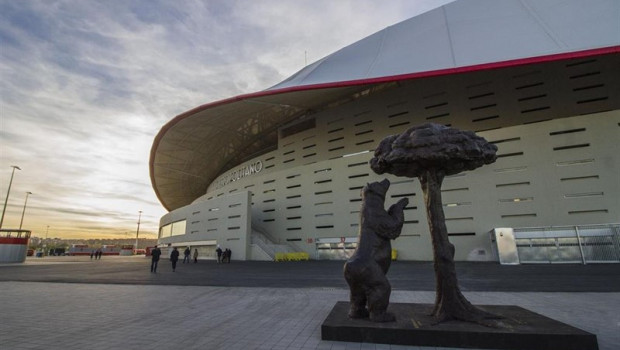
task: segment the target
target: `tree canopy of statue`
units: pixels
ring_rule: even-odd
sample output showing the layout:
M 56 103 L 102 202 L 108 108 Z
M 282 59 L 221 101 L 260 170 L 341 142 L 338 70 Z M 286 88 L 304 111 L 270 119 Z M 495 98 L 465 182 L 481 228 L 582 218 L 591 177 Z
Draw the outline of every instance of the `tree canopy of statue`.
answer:
M 423 192 L 433 247 L 434 265 L 436 280 L 436 295 L 434 308 L 432 314 L 438 323 L 454 319 L 488 325 L 496 325 L 492 320 L 498 317 L 473 306 L 462 294 L 458 286 L 454 261 L 455 247 L 449 242 L 443 209 L 441 194 L 441 185 L 445 176 L 457 174 L 463 171 L 471 170 L 495 162 L 497 147 L 469 131 L 463 131 L 437 124 L 429 123 L 413 127 L 400 134 L 388 136 L 381 141 L 370 162 L 371 169 L 378 174 L 388 173 L 398 176 L 415 177 L 419 179 Z

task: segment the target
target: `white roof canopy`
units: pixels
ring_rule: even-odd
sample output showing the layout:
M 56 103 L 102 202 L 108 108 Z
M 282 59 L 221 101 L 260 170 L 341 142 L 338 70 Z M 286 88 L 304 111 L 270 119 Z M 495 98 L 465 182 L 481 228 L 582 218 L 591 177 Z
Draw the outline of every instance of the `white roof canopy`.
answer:
M 342 49 L 310 65 L 291 77 L 268 90 L 275 90 L 289 87 L 385 77 L 441 70 L 580 51 L 617 45 L 620 41 L 620 2 L 615 0 L 578 1 L 572 0 L 500 0 L 469 0 L 454 2 L 389 27 Z

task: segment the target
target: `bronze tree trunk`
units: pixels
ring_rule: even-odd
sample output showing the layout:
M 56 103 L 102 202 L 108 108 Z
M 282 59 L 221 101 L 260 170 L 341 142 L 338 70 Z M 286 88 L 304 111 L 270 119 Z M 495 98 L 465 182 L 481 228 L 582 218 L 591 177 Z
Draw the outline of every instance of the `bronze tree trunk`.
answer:
M 473 306 L 462 294 L 458 285 L 454 261 L 454 247 L 449 241 L 445 220 L 441 195 L 441 187 L 445 174 L 440 170 L 430 169 L 420 174 L 419 179 L 422 187 L 434 252 L 434 268 L 436 279 L 436 295 L 434 308 L 432 314 L 438 322 L 454 319 L 479 323 L 487 325 L 495 325 L 488 320 L 497 317 Z

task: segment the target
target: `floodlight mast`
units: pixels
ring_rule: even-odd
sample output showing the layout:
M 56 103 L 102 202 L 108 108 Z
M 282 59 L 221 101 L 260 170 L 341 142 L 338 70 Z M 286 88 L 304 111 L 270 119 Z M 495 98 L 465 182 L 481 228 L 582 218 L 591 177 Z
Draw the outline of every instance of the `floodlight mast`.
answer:
M 29 195 L 33 194 L 32 192 L 28 191 L 27 193 L 26 191 L 26 196 L 24 204 L 21 218 L 20 222 L 19 231 L 20 229 L 21 231 L 24 218 L 26 207 Z
M 138 238 L 140 226 L 140 223 L 142 211 L 139 211 L 139 217 L 137 225 L 136 239 L 135 248 L 137 252 L 138 246 Z
M 1 230 L 2 226 L 5 214 L 11 187 L 14 175 L 16 169 L 21 170 L 22 169 L 18 166 L 12 165 L 11 167 L 13 168 L 8 188 L 7 193 L 5 200 L 2 214 L 0 218 L 0 228 Z

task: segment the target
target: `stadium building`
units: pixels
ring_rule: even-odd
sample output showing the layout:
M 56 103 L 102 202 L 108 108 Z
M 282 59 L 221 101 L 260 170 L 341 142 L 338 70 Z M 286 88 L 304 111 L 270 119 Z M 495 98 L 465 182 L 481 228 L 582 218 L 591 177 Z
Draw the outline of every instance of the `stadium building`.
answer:
M 213 256 L 216 245 L 231 249 L 233 260 L 271 260 L 276 252 L 308 252 L 310 259 L 343 259 L 355 249 L 359 223 L 360 191 L 366 183 L 388 178 L 391 182 L 386 207 L 403 197 L 409 198 L 402 235 L 392 243 L 401 260 L 432 260 L 432 247 L 419 180 L 374 174 L 368 164 L 375 147 L 386 136 L 402 132 L 414 125 L 431 122 L 474 131 L 499 147 L 496 163 L 446 178 L 441 189 L 450 241 L 456 245 L 456 260 L 497 261 L 497 228 L 508 228 L 522 262 L 548 259 L 537 255 L 556 247 L 555 254 L 566 254 L 567 261 L 585 259 L 588 237 L 609 247 L 608 255 L 618 251 L 618 225 L 620 208 L 620 2 L 614 0 L 582 1 L 578 0 L 459 0 L 386 28 L 316 62 L 269 89 L 199 106 L 178 116 L 162 127 L 152 146 L 150 161 L 151 184 L 168 213 L 161 218 L 158 243 L 162 246 L 197 247 L 201 257 Z M 549 228 L 567 226 L 576 229 L 576 239 L 555 231 Z

